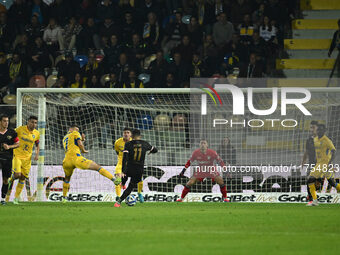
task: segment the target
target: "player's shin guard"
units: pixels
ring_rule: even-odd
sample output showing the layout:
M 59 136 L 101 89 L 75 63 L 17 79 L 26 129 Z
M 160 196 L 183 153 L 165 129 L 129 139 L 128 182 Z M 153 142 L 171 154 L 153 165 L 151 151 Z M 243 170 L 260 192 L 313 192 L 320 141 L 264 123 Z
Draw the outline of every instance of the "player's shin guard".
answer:
M 227 194 L 226 185 L 224 184 L 220 186 L 220 190 L 222 194 L 222 196 L 224 199 L 227 198 Z
M 309 183 L 308 185 L 310 189 L 310 192 L 312 196 L 313 200 L 317 200 L 316 188 L 314 183 Z
M 189 193 L 190 189 L 190 187 L 186 185 L 185 185 L 181 195 L 181 199 L 184 199 L 187 194 Z
M 98 172 L 103 176 L 111 180 L 114 180 L 114 178 L 112 174 L 110 172 L 103 168 L 99 168 L 101 169 L 98 169 Z
M 138 188 L 138 193 L 142 193 L 143 189 L 143 181 L 141 181 L 138 183 L 137 190 Z
M 63 184 L 63 197 L 66 197 L 70 187 L 70 183 L 66 181 L 64 181 Z
M 25 184 L 25 181 L 23 180 L 19 180 L 17 185 L 15 194 L 15 198 L 19 198 L 20 195 Z
M 119 184 L 120 185 L 115 185 L 115 187 L 116 195 L 120 197 L 121 195 L 121 185 Z
M 1 189 L 1 198 L 4 199 L 5 199 L 6 195 L 7 194 L 9 185 L 8 184 L 4 184 L 4 182 Z

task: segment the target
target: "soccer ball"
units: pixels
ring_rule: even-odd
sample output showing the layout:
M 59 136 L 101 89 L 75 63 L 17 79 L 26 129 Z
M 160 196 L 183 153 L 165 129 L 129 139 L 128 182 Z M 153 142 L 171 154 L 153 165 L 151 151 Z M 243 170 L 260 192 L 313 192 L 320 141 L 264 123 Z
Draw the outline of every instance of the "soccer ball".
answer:
M 136 196 L 132 194 L 130 194 L 126 199 L 126 201 L 125 199 L 127 205 L 130 206 L 134 206 L 136 204 L 137 200 Z

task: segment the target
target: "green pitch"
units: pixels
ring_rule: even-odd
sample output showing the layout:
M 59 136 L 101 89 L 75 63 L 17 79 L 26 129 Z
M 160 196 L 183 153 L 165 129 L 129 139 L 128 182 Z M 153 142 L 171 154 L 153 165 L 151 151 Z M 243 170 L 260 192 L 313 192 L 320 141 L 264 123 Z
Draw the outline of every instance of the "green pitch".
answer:
M 340 249 L 340 205 L 321 205 L 317 207 L 307 207 L 303 204 L 276 204 L 204 203 L 152 203 L 138 204 L 133 207 L 128 207 L 124 204 L 121 208 L 114 208 L 112 203 L 23 203 L 17 207 L 11 204 L 0 207 L 0 250 L 2 255 L 17 254 L 49 254 L 93 254 L 97 255 L 108 254 L 119 254 L 124 255 L 137 254 L 247 254 L 339 254 Z

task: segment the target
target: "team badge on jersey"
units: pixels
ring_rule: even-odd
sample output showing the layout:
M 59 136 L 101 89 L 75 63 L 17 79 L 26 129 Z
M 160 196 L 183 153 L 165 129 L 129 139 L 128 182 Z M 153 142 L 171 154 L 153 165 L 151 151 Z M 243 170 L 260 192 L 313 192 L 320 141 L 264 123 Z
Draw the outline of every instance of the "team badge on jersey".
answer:
M 7 136 L 8 141 L 9 140 L 12 139 L 12 136 Z

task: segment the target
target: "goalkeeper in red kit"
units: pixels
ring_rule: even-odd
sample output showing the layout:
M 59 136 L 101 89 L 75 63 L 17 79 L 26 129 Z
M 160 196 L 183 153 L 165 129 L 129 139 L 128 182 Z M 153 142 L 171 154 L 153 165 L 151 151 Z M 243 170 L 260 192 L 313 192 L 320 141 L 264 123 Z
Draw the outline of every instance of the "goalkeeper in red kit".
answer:
M 185 171 L 190 165 L 194 169 L 192 177 L 189 180 L 182 191 L 181 198 L 176 201 L 181 203 L 185 197 L 190 190 L 191 187 L 198 181 L 202 182 L 206 178 L 210 178 L 214 181 L 220 186 L 220 190 L 222 194 L 223 200 L 225 202 L 230 202 L 227 198 L 227 194 L 226 187 L 224 183 L 223 179 L 219 173 L 216 168 L 216 162 L 222 167 L 226 167 L 223 161 L 219 156 L 216 151 L 208 148 L 208 144 L 207 140 L 203 139 L 200 142 L 200 148 L 195 150 L 183 169 L 180 174 L 181 177 L 184 176 Z M 194 162 L 197 166 L 193 166 Z

